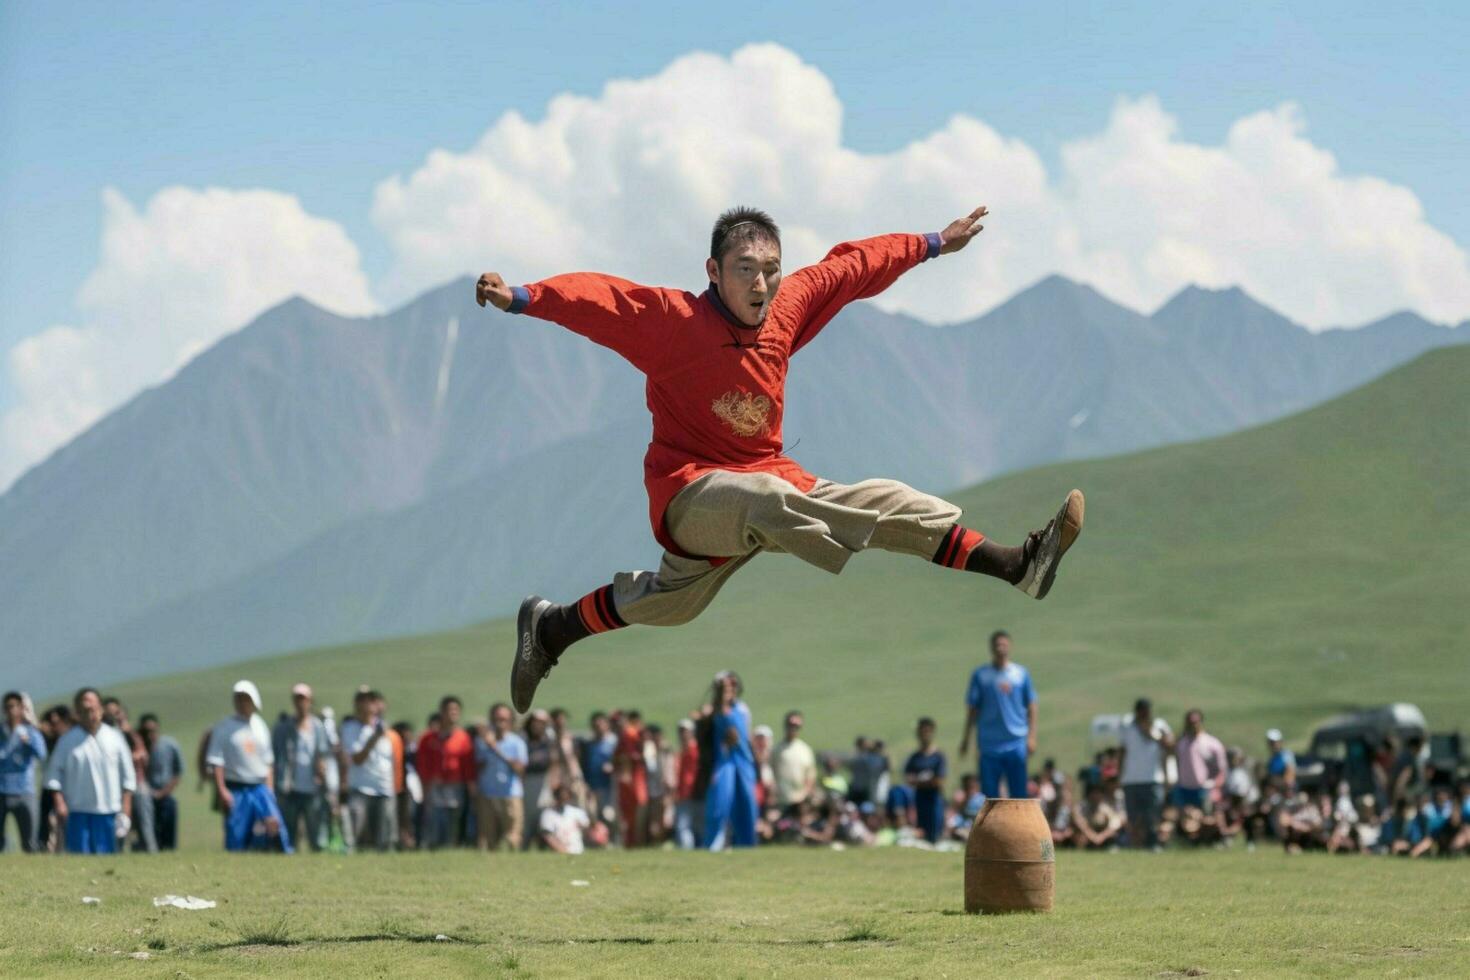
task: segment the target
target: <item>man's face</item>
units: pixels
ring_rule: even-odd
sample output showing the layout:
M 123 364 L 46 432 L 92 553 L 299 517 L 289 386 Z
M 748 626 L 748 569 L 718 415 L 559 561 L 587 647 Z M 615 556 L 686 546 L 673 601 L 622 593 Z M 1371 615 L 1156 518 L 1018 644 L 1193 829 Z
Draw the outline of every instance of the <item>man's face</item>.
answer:
M 935 726 L 931 724 L 918 725 L 917 732 L 917 736 L 920 742 L 926 744 L 932 742 L 935 736 Z
M 1003 663 L 1007 661 L 1010 655 L 1011 647 L 1011 642 L 1009 636 L 1001 636 L 996 638 L 992 641 L 991 648 L 993 660 L 999 663 Z
M 1135 722 L 1141 728 L 1147 729 L 1151 722 L 1151 707 L 1139 707 L 1135 709 Z
M 159 727 L 157 722 L 151 719 L 140 726 L 140 733 L 147 744 L 151 746 L 155 743 L 159 733 Z
M 377 698 L 372 701 L 372 714 L 374 718 L 380 719 L 386 717 L 387 711 L 387 703 L 385 699 L 381 698 Z
M 293 697 L 293 702 L 298 718 L 304 718 L 311 713 L 313 705 L 313 699 L 309 696 L 302 694 L 295 694 Z
M 600 715 L 592 718 L 592 727 L 594 732 L 599 736 L 606 735 L 610 729 L 610 723 L 606 716 Z
M 491 722 L 498 736 L 502 736 L 506 734 L 510 731 L 512 723 L 512 714 L 509 708 L 503 707 L 499 707 L 491 714 Z
M 103 709 L 101 700 L 94 692 L 87 692 L 74 706 L 79 722 L 88 732 L 95 732 L 102 722 L 103 716 Z
M 1202 716 L 1197 712 L 1190 712 L 1185 719 L 1185 727 L 1187 732 L 1192 735 L 1198 735 L 1202 730 Z
M 785 732 L 787 739 L 794 739 L 798 737 L 803 727 L 803 719 L 799 716 L 793 716 L 786 721 L 785 726 Z
M 721 299 L 738 320 L 747 327 L 756 328 L 762 325 L 781 282 L 781 253 L 779 245 L 764 236 L 741 241 L 729 248 L 718 262 L 714 258 L 707 259 L 707 272 L 711 281 L 716 285 Z
M 444 724 L 451 728 L 458 727 L 461 715 L 461 705 L 452 701 L 446 703 L 441 710 L 441 715 Z
M 126 712 L 120 702 L 113 701 L 104 703 L 104 719 L 111 725 L 120 729 L 125 729 L 127 720 Z
M 23 707 L 20 698 L 9 698 L 4 703 L 4 709 L 7 725 L 13 729 L 19 725 L 23 719 Z
M 255 708 L 254 702 L 248 694 L 242 693 L 235 693 L 233 696 L 233 704 L 237 715 L 243 718 L 247 718 L 254 714 Z

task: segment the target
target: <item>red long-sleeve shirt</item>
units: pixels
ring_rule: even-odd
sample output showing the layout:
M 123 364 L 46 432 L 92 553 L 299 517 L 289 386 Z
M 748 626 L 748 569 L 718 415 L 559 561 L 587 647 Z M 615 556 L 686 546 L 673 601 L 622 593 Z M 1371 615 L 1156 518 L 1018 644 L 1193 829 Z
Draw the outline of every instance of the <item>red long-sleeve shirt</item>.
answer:
M 712 285 L 704 294 L 641 285 L 597 273 L 573 273 L 514 288 L 510 312 L 527 314 L 559 324 L 619 353 L 647 376 L 646 401 L 653 418 L 653 437 L 643 464 L 653 532 L 660 545 L 680 555 L 662 520 L 671 498 L 702 475 L 715 470 L 772 473 L 807 493 L 817 479 L 783 453 L 782 426 L 786 375 L 790 356 L 810 342 L 847 303 L 879 294 L 905 272 L 939 252 L 939 235 L 893 234 L 837 245 L 822 261 L 784 276 L 762 325 L 755 330 L 740 323 L 725 307 Z

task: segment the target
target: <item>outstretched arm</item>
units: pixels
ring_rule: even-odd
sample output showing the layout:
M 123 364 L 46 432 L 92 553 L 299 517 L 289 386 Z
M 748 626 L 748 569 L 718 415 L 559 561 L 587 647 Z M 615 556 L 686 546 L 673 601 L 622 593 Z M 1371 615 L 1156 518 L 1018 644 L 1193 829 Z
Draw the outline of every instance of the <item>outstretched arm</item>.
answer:
M 981 222 L 989 213 L 985 206 L 979 206 L 967 215 L 952 222 L 942 231 L 925 235 L 894 234 L 840 244 L 832 249 L 822 261 L 793 273 L 780 288 L 787 302 L 795 305 L 800 326 L 792 346 L 793 352 L 806 344 L 848 303 L 876 295 L 886 289 L 902 274 L 925 260 L 962 249 L 984 228 Z
M 666 341 L 674 325 L 690 312 L 681 292 L 639 285 L 619 278 L 595 273 L 576 273 L 561 275 L 523 286 L 509 286 L 498 273 L 484 273 L 476 284 L 476 300 L 482 307 L 488 304 L 508 313 L 522 313 L 554 322 L 620 354 L 645 373 L 653 371 L 667 348 Z

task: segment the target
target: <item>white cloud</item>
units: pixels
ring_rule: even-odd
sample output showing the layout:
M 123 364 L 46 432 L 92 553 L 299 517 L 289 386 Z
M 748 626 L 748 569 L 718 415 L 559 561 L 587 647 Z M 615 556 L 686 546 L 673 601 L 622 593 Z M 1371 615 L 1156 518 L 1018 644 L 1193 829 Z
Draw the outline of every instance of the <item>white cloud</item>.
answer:
M 974 316 L 1051 271 L 1089 282 L 1124 304 L 1148 311 L 1186 284 L 1237 285 L 1309 326 L 1354 325 L 1405 306 L 1442 321 L 1470 315 L 1470 263 L 1464 249 L 1428 224 L 1413 192 L 1376 178 L 1343 176 L 1331 155 L 1305 139 L 1299 112 L 1289 104 L 1238 120 L 1219 147 L 1181 142 L 1174 121 L 1153 98 L 1119 101 L 1104 131 L 1064 145 L 1059 173 L 1049 174 L 1035 150 L 966 115 L 890 154 L 862 154 L 842 145 L 842 104 L 827 77 L 784 47 L 754 44 L 726 58 L 701 52 L 681 57 L 653 77 L 610 82 L 597 97 L 558 96 L 539 122 L 506 113 L 466 153 L 436 150 L 411 175 L 387 179 L 378 186 L 372 215 L 397 256 L 383 293 L 395 301 L 450 275 L 495 268 L 520 281 L 574 268 L 598 268 L 646 281 L 699 286 L 707 225 L 717 211 L 735 202 L 765 205 L 784 226 L 788 266 L 815 260 L 832 242 L 886 230 L 927 230 L 983 201 L 994 213 L 979 244 L 935 269 L 901 280 L 880 302 L 934 321 Z
M 836 241 L 892 230 L 930 231 L 982 202 L 993 210 L 985 235 L 967 251 L 903 279 L 879 302 L 939 323 L 973 317 L 1053 271 L 1090 283 L 1122 303 L 1149 311 L 1186 284 L 1237 285 L 1309 326 L 1355 325 L 1405 307 L 1445 322 L 1470 316 L 1470 261 L 1464 248 L 1429 224 L 1414 193 L 1376 177 L 1342 175 L 1332 155 L 1306 139 L 1300 112 L 1290 103 L 1237 120 L 1220 146 L 1187 143 L 1156 99 L 1120 100 L 1103 131 L 1066 143 L 1054 174 L 1031 147 L 965 115 L 891 153 L 863 154 L 842 144 L 842 103 L 827 76 L 785 48 L 765 43 L 729 55 L 689 53 L 649 78 L 612 81 L 596 97 L 558 96 L 536 122 L 507 112 L 466 152 L 436 149 L 409 175 L 389 177 L 377 186 L 371 215 L 395 255 L 379 294 L 395 304 L 456 274 L 496 269 L 521 282 L 572 269 L 595 268 L 650 282 L 700 287 L 708 224 L 719 210 L 737 202 L 764 205 L 783 226 L 788 268 L 816 260 Z M 278 192 L 172 188 L 157 193 L 141 212 L 115 191 L 106 191 L 102 259 L 79 293 L 80 324 L 51 327 L 13 347 L 6 365 L 19 399 L 0 420 L 0 486 L 144 386 L 160 382 L 201 349 L 293 292 L 350 315 L 375 309 L 356 248 L 339 225 L 307 214 L 295 198 Z
M 271 306 L 297 293 L 343 314 L 366 314 L 376 309 L 355 246 L 338 224 L 308 214 L 295 197 L 273 191 L 171 188 L 158 192 L 141 212 L 115 190 L 105 190 L 101 258 L 77 295 L 82 324 L 53 326 L 18 343 L 8 354 L 6 368 L 17 395 L 16 404 L 0 420 L 0 489 L 24 470 L 144 387 L 165 380 L 195 354 Z

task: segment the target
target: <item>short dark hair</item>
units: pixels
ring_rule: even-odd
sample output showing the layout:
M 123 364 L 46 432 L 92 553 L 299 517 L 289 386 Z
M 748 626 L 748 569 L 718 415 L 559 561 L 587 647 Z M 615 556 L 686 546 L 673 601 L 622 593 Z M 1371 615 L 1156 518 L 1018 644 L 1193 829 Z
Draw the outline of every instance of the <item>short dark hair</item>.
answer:
M 6 704 L 8 705 L 12 700 L 19 701 L 23 701 L 22 695 L 17 691 L 12 690 L 7 692 L 3 695 L 3 699 L 0 699 L 0 703 Z
M 1202 710 L 1198 708 L 1190 708 L 1185 714 L 1186 722 L 1190 716 L 1197 715 L 1202 723 L 1204 719 L 1204 716 Z
M 730 249 L 742 242 L 766 238 L 780 248 L 780 229 L 765 211 L 750 207 L 740 206 L 724 211 L 716 221 L 711 236 L 710 257 L 719 262 Z
M 65 704 L 56 704 L 46 710 L 41 717 L 44 719 L 49 718 L 61 720 L 70 724 L 73 718 L 71 707 Z
M 158 724 L 159 720 L 156 714 L 149 712 L 151 713 L 145 713 L 139 720 L 139 726 L 141 727 L 150 723 Z
M 110 705 L 115 704 L 121 706 L 122 704 L 119 698 L 115 696 L 108 696 L 101 698 L 101 700 L 104 707 Z
M 804 721 L 804 716 L 800 710 L 792 710 L 787 712 L 784 718 L 784 724 L 789 725 L 793 720 L 800 719 Z
M 89 693 L 97 696 L 101 698 L 100 692 L 94 687 L 82 687 L 75 692 L 73 699 L 73 706 L 78 706 L 83 698 Z
M 1140 697 L 1135 701 L 1134 708 L 1134 713 L 1145 712 L 1151 712 L 1152 708 L 1152 704 L 1150 699 L 1146 697 Z
M 932 727 L 937 728 L 937 724 L 933 718 L 928 716 L 923 716 L 918 719 L 917 727 Z
M 498 701 L 490 705 L 488 714 L 492 715 L 499 709 L 504 708 L 510 711 L 510 705 L 502 701 Z
M 993 649 L 997 640 L 1001 638 L 1011 639 L 1011 637 L 1007 630 L 1002 629 L 998 629 L 993 631 L 989 638 L 989 646 Z
M 449 704 L 453 704 L 462 708 L 462 702 L 457 696 L 451 695 L 446 695 L 441 698 L 439 707 L 441 712 L 445 710 Z
M 590 717 L 590 721 L 595 724 L 598 719 L 607 720 L 608 717 L 606 712 L 598 710 L 592 713 Z

